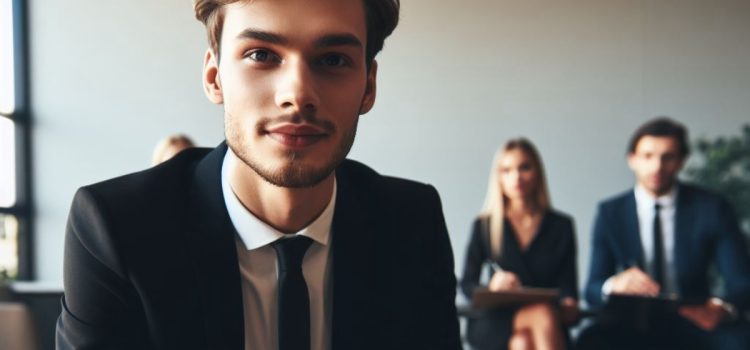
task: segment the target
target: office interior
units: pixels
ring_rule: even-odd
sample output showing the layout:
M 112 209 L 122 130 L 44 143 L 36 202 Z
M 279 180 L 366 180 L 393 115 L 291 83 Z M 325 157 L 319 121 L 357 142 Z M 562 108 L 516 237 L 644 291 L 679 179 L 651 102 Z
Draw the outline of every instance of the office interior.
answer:
M 378 58 L 377 100 L 373 111 L 361 117 L 354 147 L 349 155 L 382 173 L 432 184 L 439 191 L 454 253 L 456 274 L 460 277 L 472 222 L 482 207 L 494 152 L 508 139 L 524 135 L 536 144 L 544 161 L 553 207 L 572 215 L 577 228 L 579 284 L 584 284 L 588 268 L 591 225 L 598 201 L 632 187 L 634 180 L 625 160 L 628 139 L 637 126 L 656 116 L 668 116 L 688 126 L 691 140 L 738 137 L 750 122 L 750 2 L 739 0 L 572 0 L 563 2 L 551 0 L 411 0 L 402 2 L 401 22 Z M 223 111 L 203 97 L 201 69 L 207 44 L 204 27 L 195 19 L 190 1 L 167 0 L 153 1 L 31 1 L 3 0 L 25 9 L 22 44 L 25 61 L 15 65 L 25 79 L 18 113 L 3 113 L 0 158 L 7 167 L 0 170 L 6 201 L 0 207 L 19 209 L 0 211 L 5 225 L 0 262 L 14 267 L 22 289 L 35 293 L 53 293 L 62 289 L 62 265 L 65 225 L 71 200 L 78 187 L 149 167 L 152 148 L 163 136 L 179 132 L 189 135 L 201 146 L 214 147 L 223 140 Z M 18 226 L 10 217 L 19 216 L 28 225 L 22 236 L 11 236 Z M 688 160 L 687 167 L 699 167 L 702 161 L 696 154 Z M 26 270 L 18 275 L 19 260 Z

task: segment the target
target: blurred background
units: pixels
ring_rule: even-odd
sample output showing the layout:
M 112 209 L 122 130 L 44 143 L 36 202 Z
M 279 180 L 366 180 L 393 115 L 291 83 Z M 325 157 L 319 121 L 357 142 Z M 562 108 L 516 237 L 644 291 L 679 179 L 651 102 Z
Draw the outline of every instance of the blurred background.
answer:
M 690 159 L 689 166 L 698 169 L 685 175 L 736 194 L 737 202 L 747 201 L 748 185 L 727 185 L 721 169 L 729 162 L 740 184 L 750 171 L 747 158 L 750 133 L 742 130 L 750 121 L 750 2 L 743 0 L 465 0 L 409 0 L 402 3 L 401 23 L 379 56 L 378 98 L 374 110 L 362 117 L 351 158 L 362 161 L 382 173 L 430 183 L 440 191 L 459 275 L 472 221 L 482 205 L 493 154 L 507 139 L 524 135 L 537 144 L 546 167 L 553 206 L 575 218 L 579 245 L 579 281 L 583 283 L 587 270 L 590 228 L 597 202 L 631 187 L 634 180 L 625 162 L 626 143 L 636 126 L 655 116 L 666 115 L 686 124 L 696 145 L 702 139 L 703 148 Z M 191 0 L 125 1 L 48 0 L 44 1 L 0 0 L 0 257 L 0 278 L 37 281 L 45 292 L 62 287 L 62 250 L 66 218 L 73 194 L 78 187 L 149 167 L 153 146 L 164 136 L 178 132 L 190 135 L 198 145 L 213 147 L 223 140 L 223 109 L 208 102 L 201 89 L 201 64 L 207 44 L 204 27 L 194 19 Z M 748 207 L 738 203 L 740 215 L 748 216 Z

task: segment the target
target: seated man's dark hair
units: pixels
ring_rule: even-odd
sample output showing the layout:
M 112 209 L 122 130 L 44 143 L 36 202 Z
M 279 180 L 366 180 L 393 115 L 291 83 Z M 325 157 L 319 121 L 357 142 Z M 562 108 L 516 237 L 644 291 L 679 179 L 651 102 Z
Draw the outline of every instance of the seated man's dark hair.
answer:
M 687 129 L 681 124 L 667 117 L 657 117 L 640 126 L 631 137 L 628 148 L 629 153 L 634 153 L 639 141 L 645 136 L 668 137 L 674 138 L 678 143 L 680 152 L 680 156 L 684 159 L 689 155 L 688 134 Z

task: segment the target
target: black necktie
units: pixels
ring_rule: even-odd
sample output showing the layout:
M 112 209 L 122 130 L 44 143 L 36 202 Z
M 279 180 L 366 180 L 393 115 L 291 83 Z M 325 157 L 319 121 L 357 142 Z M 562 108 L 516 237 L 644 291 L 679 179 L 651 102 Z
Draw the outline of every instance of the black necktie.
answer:
M 278 279 L 278 338 L 279 350 L 310 350 L 310 315 L 308 289 L 302 271 L 302 261 L 306 251 L 312 242 L 310 238 L 298 235 L 292 238 L 278 240 L 271 244 L 277 253 L 279 270 Z
M 661 206 L 657 203 L 654 208 L 653 233 L 653 247 L 654 251 L 653 256 L 653 279 L 661 286 L 663 291 L 664 285 L 664 251 L 662 231 L 662 227 L 660 217 L 660 212 Z

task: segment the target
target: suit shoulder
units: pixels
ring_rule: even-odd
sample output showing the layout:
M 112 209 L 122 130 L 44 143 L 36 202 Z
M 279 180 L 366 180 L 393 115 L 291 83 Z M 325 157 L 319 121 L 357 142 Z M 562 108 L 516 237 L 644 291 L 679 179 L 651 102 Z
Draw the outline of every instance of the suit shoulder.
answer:
M 693 199 L 701 201 L 711 201 L 722 202 L 726 199 L 721 195 L 709 189 L 692 184 L 685 184 L 681 183 L 679 186 L 678 196 L 682 194 L 690 197 Z
M 347 159 L 340 166 L 339 171 L 351 181 L 361 188 L 386 197 L 397 196 L 402 199 L 406 200 L 410 198 L 420 198 L 432 194 L 437 194 L 433 186 L 413 180 L 383 175 L 380 174 L 368 166 L 356 161 Z
M 165 197 L 184 195 L 191 179 L 194 167 L 210 150 L 206 148 L 187 149 L 169 160 L 159 165 L 140 171 L 124 175 L 82 187 L 79 192 L 88 192 L 98 200 L 114 204 L 141 203 L 151 203 Z
M 711 190 L 694 185 L 680 184 L 678 195 L 678 202 L 685 203 L 692 203 L 691 206 L 697 206 L 704 210 L 716 212 L 729 212 L 734 213 L 735 210 L 726 197 Z
M 79 240 L 91 252 L 102 252 L 100 260 L 108 260 L 110 266 L 123 266 L 112 261 L 117 256 L 125 256 L 124 251 L 128 251 L 127 247 L 133 248 L 130 252 L 141 252 L 138 247 L 143 237 L 150 237 L 153 246 L 158 246 L 154 237 L 164 237 L 163 242 L 169 241 L 169 235 L 153 235 L 154 232 L 166 232 L 182 222 L 183 208 L 188 203 L 189 187 L 194 167 L 208 150 L 196 149 L 182 152 L 171 160 L 152 168 L 82 187 L 75 193 L 68 218 L 67 238 Z
M 634 193 L 632 189 L 630 189 L 620 193 L 607 198 L 599 202 L 599 211 L 617 210 L 626 205 L 632 200 L 634 200 Z
M 548 213 L 550 220 L 556 225 L 566 226 L 574 229 L 575 224 L 574 223 L 575 221 L 573 217 L 567 213 L 551 208 Z
M 556 221 L 564 222 L 573 224 L 574 220 L 572 216 L 564 212 L 560 211 L 559 210 L 550 208 L 549 210 L 549 214 L 552 219 Z

